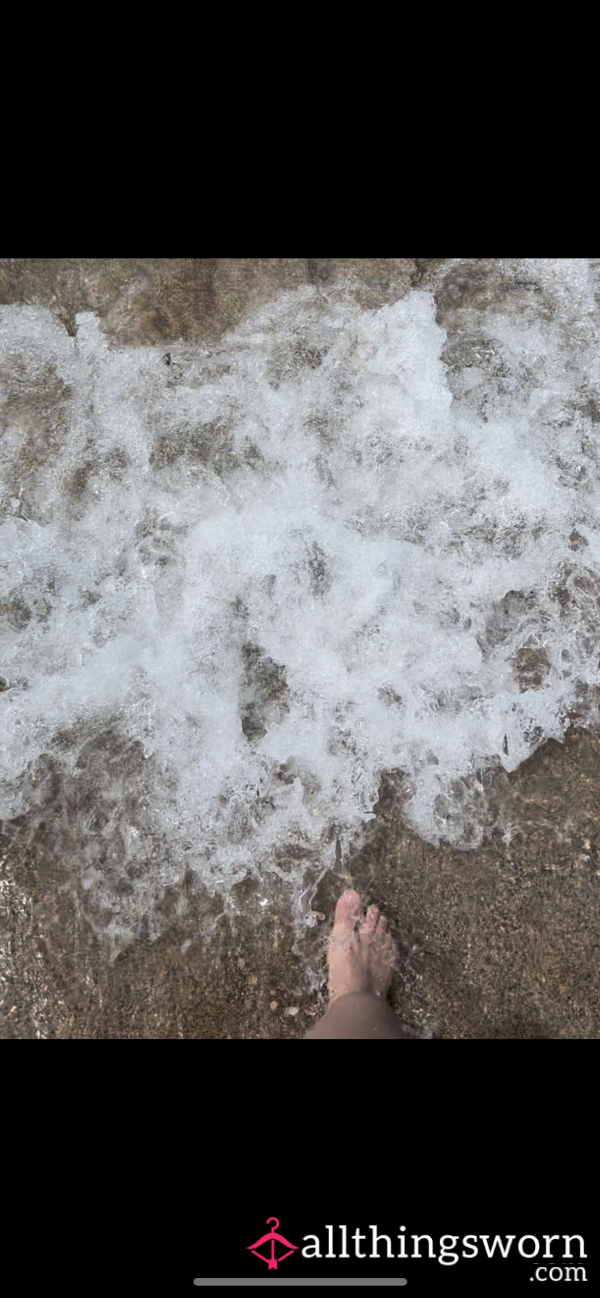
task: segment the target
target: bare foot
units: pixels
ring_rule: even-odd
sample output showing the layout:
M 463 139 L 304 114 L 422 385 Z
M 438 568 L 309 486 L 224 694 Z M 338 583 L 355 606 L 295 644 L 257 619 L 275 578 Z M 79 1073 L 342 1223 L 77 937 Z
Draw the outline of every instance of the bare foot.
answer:
M 329 942 L 329 1004 L 343 994 L 358 991 L 369 991 L 384 998 L 391 983 L 394 970 L 399 968 L 399 956 L 398 949 L 390 933 L 387 919 L 381 915 L 376 906 L 370 906 L 364 918 L 359 894 L 348 888 L 337 902 L 334 925 Z

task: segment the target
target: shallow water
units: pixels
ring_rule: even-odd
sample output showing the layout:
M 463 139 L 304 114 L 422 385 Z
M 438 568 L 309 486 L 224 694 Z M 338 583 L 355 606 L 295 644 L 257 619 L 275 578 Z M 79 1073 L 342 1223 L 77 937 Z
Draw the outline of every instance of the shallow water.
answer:
M 490 820 L 490 792 L 503 772 L 512 772 L 548 738 L 561 740 L 573 716 L 597 725 L 599 563 L 598 504 L 598 268 L 584 260 L 503 262 L 492 301 L 452 303 L 452 273 L 437 307 L 431 292 L 415 289 L 392 305 L 365 310 L 343 283 L 326 289 L 304 286 L 263 307 L 209 349 L 196 342 L 132 349 L 112 345 L 92 313 L 80 313 L 71 337 L 45 307 L 0 307 L 2 513 L 0 531 L 2 730 L 0 817 L 44 828 L 44 853 L 71 873 L 96 930 L 124 943 L 134 934 L 158 937 L 168 917 L 157 901 L 190 870 L 213 893 L 224 893 L 252 873 L 271 905 L 273 877 L 291 888 L 299 924 L 312 923 L 306 865 L 334 861 L 360 843 L 375 807 L 386 800 L 426 842 L 475 850 Z

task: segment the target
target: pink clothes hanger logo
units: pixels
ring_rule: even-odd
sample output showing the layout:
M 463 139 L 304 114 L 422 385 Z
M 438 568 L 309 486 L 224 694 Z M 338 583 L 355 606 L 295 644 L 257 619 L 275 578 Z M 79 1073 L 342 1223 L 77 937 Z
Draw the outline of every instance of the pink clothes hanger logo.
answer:
M 294 1246 L 280 1234 L 276 1233 L 279 1226 L 279 1220 L 274 1217 L 267 1219 L 267 1225 L 274 1221 L 275 1225 L 268 1234 L 263 1235 L 254 1245 L 246 1247 L 256 1256 L 268 1263 L 268 1270 L 274 1269 L 276 1272 L 279 1262 L 290 1256 L 299 1246 Z M 259 1245 L 266 1243 L 267 1241 L 271 1241 L 271 1254 L 270 1259 L 257 1251 Z M 289 1251 L 275 1258 L 275 1240 L 288 1247 Z

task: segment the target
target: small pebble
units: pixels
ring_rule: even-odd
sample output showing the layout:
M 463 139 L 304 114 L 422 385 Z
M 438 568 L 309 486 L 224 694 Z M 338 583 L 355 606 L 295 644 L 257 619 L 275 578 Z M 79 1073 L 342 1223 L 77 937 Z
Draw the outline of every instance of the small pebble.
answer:
M 278 1007 L 278 1002 L 273 1000 L 270 1004 L 271 1011 L 275 1011 Z

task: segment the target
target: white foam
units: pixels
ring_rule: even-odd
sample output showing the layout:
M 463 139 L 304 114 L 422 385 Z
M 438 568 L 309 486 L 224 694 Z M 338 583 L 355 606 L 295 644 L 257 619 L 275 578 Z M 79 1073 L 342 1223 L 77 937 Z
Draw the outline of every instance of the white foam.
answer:
M 117 713 L 126 734 L 143 742 L 153 810 L 172 847 L 172 872 L 185 858 L 212 889 L 227 889 L 248 870 L 277 869 L 276 852 L 289 839 L 330 853 L 331 824 L 343 838 L 371 819 L 382 770 L 403 769 L 413 794 L 404 811 L 424 840 L 475 847 L 483 829 L 477 803 L 453 792 L 455 782 L 492 763 L 513 771 L 545 737 L 561 738 L 578 688 L 597 682 L 599 567 L 597 427 L 583 398 L 600 384 L 592 271 L 584 261 L 536 261 L 525 266 L 554 306 L 547 319 L 501 311 L 486 318 L 485 335 L 505 367 L 502 383 L 491 382 L 484 364 L 465 366 L 451 385 L 442 353 L 446 340 L 429 293 L 413 291 L 395 305 L 364 312 L 342 291 L 325 300 L 307 288 L 280 298 L 226 337 L 215 352 L 182 344 L 170 350 L 180 369 L 164 365 L 164 348 L 111 349 L 92 315 L 77 316 L 77 338 L 68 338 L 46 310 L 22 306 L 0 308 L 0 344 L 6 397 L 15 356 L 33 373 L 50 363 L 73 390 L 65 439 L 27 485 L 38 521 L 15 516 L 12 470 L 26 433 L 8 416 L 2 446 L 5 517 L 0 529 L 0 601 L 42 599 L 42 571 L 56 574 L 48 620 L 4 626 L 0 670 L 12 687 L 2 694 L 1 817 L 8 819 L 31 808 L 24 775 L 40 752 L 52 752 L 56 730 Z M 288 692 L 270 701 L 244 673 L 244 644 L 281 667 Z M 514 656 L 531 648 L 545 651 L 549 665 L 541 684 L 521 691 Z M 62 484 L 90 456 L 95 463 L 76 514 Z M 267 733 L 249 741 L 242 729 L 241 714 L 254 697 Z M 534 592 L 532 607 L 514 600 L 497 635 L 498 603 L 510 592 Z M 105 457 L 118 449 L 129 457 L 120 481 L 110 478 Z M 163 438 L 178 438 L 182 456 L 151 462 Z M 551 594 L 561 572 L 572 599 L 565 611 Z M 148 845 L 122 825 L 130 861 Z M 233 443 L 211 458 L 220 427 L 229 429 Z M 204 459 L 198 460 L 198 430 L 211 422 Z M 575 526 L 588 545 L 575 551 L 569 539 Z M 77 750 L 59 757 L 73 771 Z M 81 599 L 87 589 L 101 597 L 95 604 Z M 142 907 L 141 892 L 122 909 Z M 276 776 L 287 762 L 288 782 Z

